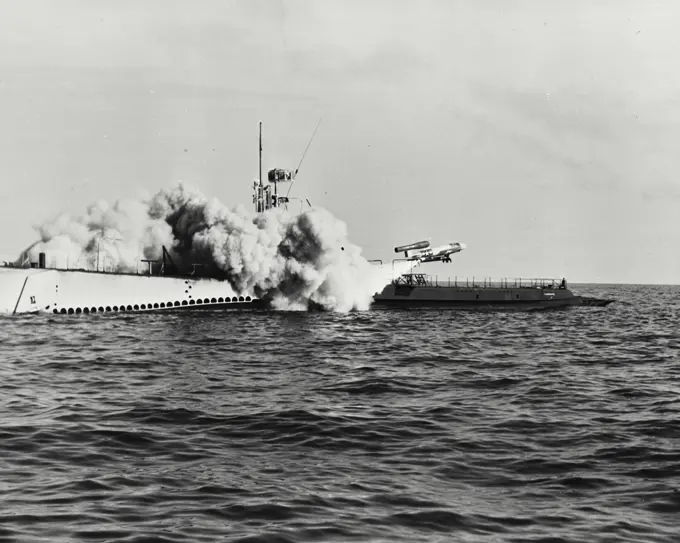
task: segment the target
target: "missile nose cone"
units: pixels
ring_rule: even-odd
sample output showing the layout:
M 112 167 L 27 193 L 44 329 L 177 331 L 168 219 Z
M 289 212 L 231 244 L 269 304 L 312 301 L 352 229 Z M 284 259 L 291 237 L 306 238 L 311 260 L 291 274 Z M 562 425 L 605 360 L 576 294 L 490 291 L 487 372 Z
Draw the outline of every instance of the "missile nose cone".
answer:
M 466 249 L 468 244 L 460 242 L 462 243 L 459 243 L 459 244 L 461 248 L 461 250 Z

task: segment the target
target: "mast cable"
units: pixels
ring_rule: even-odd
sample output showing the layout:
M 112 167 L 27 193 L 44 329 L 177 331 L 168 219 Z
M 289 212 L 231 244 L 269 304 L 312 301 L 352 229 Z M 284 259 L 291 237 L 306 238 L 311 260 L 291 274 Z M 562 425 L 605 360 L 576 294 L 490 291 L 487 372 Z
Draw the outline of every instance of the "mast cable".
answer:
M 311 137 L 303 154 L 299 164 L 295 171 L 293 178 L 291 181 L 286 197 L 288 197 L 289 194 L 296 176 L 311 144 L 319 127 L 323 117 L 321 117 L 318 122 L 316 127 Z

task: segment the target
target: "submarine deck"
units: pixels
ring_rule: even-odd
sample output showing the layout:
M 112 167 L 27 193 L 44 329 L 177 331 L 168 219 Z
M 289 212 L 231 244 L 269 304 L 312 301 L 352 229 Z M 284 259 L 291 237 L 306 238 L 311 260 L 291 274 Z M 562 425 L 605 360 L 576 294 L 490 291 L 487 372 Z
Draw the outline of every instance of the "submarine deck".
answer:
M 374 306 L 395 306 L 399 307 L 428 306 L 478 307 L 485 306 L 535 308 L 558 307 L 577 305 L 605 305 L 612 301 L 589 299 L 575 295 L 567 286 L 565 280 L 543 279 L 519 279 L 509 280 L 505 279 L 495 282 L 487 279 L 468 281 L 448 280 L 442 283 L 433 281 L 424 274 L 405 274 L 385 287 L 382 291 L 374 295 Z

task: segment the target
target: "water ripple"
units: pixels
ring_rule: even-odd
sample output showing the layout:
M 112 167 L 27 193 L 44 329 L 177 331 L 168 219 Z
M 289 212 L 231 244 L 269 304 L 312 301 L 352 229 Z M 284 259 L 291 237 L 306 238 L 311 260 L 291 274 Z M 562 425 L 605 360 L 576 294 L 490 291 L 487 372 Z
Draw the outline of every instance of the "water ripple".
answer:
M 680 367 L 679 288 L 589 285 L 577 289 L 587 295 L 622 300 L 606 308 L 580 308 L 551 312 L 374 311 L 344 315 L 276 312 L 99 316 L 1 318 L 0 414 L 0 541 L 164 542 L 453 541 L 496 542 L 675 541 L 680 510 Z

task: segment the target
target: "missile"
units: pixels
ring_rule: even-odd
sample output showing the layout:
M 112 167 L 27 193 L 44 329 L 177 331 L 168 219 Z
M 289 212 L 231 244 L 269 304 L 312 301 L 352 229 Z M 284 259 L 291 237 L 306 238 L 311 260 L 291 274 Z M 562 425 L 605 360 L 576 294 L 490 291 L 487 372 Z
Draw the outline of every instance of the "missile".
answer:
M 461 251 L 467 247 L 464 243 L 453 242 L 448 244 L 433 248 L 430 248 L 418 251 L 407 258 L 410 260 L 416 260 L 419 262 L 432 262 L 436 261 L 451 262 L 450 255 Z
M 406 257 L 408 256 L 408 250 L 427 249 L 430 245 L 430 241 L 420 241 L 408 245 L 400 246 L 394 248 L 395 253 L 404 252 Z

